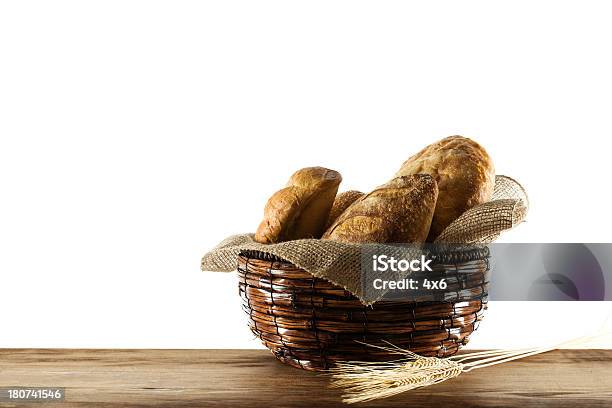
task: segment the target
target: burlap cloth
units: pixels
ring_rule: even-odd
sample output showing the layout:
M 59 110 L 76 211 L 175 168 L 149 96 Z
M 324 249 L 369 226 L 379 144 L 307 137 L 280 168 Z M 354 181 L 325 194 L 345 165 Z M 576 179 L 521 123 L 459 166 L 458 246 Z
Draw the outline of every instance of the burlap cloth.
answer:
M 361 265 L 363 253 L 368 252 L 368 245 L 344 243 L 320 239 L 304 239 L 267 245 L 255 242 L 253 238 L 254 234 L 239 234 L 227 238 L 202 257 L 201 266 L 202 271 L 229 272 L 236 270 L 238 253 L 245 250 L 255 250 L 274 255 L 286 260 L 318 277 L 329 281 L 344 288 L 356 296 L 365 304 L 370 304 L 377 299 L 366 298 L 361 283 L 362 272 Z M 508 176 L 496 176 L 495 188 L 491 201 L 477 206 L 467 211 L 445 229 L 435 242 L 437 243 L 485 244 L 493 242 L 501 233 L 514 227 L 525 219 L 529 204 L 526 192 L 518 182 Z M 388 248 L 387 253 L 397 253 L 398 257 L 402 256 L 401 248 Z

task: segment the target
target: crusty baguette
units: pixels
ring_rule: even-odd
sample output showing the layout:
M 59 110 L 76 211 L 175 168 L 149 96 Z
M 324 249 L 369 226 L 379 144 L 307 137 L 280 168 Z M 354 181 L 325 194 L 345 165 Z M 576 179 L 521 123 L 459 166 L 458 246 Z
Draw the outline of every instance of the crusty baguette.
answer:
M 365 194 L 359 191 L 354 190 L 350 190 L 338 194 L 335 199 L 328 218 L 326 225 L 326 229 L 330 227 L 341 214 L 354 202 L 358 199 L 364 196 Z
M 438 192 L 435 180 L 430 175 L 418 174 L 413 176 L 399 177 L 394 179 L 355 201 L 352 205 L 348 207 L 326 231 L 322 238 L 344 242 L 363 243 L 423 243 L 427 236 L 434 211 Z
M 439 191 L 436 207 L 427 240 L 431 243 L 452 222 L 469 209 L 490 199 L 493 192 L 495 177 L 495 170 L 491 159 L 485 149 L 473 140 L 459 136 L 451 136 L 430 145 L 408 159 L 394 177 L 418 174 L 429 174 L 435 178 Z
M 326 222 L 340 183 L 342 179 L 338 172 L 321 167 L 310 167 L 296 171 L 291 177 L 286 187 L 274 193 L 267 203 L 264 210 L 264 217 L 255 233 L 255 241 L 262 243 L 273 243 L 304 238 L 320 238 L 325 229 Z

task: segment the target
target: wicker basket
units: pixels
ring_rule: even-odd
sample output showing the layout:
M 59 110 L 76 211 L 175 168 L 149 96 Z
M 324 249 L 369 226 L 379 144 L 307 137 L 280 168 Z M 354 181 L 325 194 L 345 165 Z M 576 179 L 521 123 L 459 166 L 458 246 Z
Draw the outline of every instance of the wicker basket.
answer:
M 489 265 L 488 261 L 489 251 L 485 248 L 449 252 L 434 255 L 433 270 L 427 276 L 444 275 L 450 287 L 436 301 L 415 302 L 382 300 L 371 306 L 365 306 L 354 296 L 340 287 L 318 278 L 292 264 L 267 254 L 255 251 L 242 252 L 238 259 L 239 289 L 244 309 L 249 316 L 249 328 L 277 358 L 286 364 L 309 370 L 326 370 L 333 362 L 341 360 L 384 361 L 399 358 L 396 354 L 361 344 L 386 345 L 385 341 L 422 355 L 444 357 L 455 353 L 468 342 L 469 336 L 477 327 L 486 309 Z

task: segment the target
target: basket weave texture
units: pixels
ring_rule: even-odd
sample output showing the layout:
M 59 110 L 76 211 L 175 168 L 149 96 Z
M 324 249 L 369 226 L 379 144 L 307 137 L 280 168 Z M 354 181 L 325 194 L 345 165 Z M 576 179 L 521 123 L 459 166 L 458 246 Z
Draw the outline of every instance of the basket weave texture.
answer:
M 248 314 L 249 328 L 277 358 L 286 364 L 309 370 L 324 371 L 336 361 L 385 361 L 397 359 L 398 355 L 368 345 L 388 346 L 387 342 L 422 355 L 444 357 L 454 354 L 468 342 L 470 334 L 476 330 L 487 306 L 488 270 L 488 251 L 486 247 L 480 250 L 439 254 L 433 264 L 433 272 L 427 272 L 428 277 L 444 276 L 449 287 L 441 294 L 439 299 L 423 301 L 382 300 L 368 307 L 348 291 L 275 256 L 257 251 L 243 251 L 238 258 L 239 290 L 244 311 Z

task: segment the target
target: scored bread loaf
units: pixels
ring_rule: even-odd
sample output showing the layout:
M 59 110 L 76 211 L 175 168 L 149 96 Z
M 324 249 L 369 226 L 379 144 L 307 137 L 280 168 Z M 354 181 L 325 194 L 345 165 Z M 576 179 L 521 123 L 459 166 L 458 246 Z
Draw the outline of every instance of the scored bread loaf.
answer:
M 304 238 L 320 238 L 325 229 L 326 222 L 340 183 L 342 179 L 339 172 L 321 167 L 308 167 L 297 171 L 292 175 L 286 187 L 273 194 L 268 201 L 264 210 L 264 217 L 256 231 L 255 238 L 257 242 L 268 244 Z
M 326 231 L 322 238 L 345 242 L 362 243 L 421 243 L 425 241 L 429 230 L 437 199 L 438 192 L 436 183 L 433 177 L 423 174 L 414 175 L 396 178 L 358 199 L 344 211 L 332 225 Z
M 431 243 L 450 224 L 467 210 L 479 204 L 489 201 L 493 192 L 495 180 L 495 172 L 492 160 L 484 148 L 471 139 L 459 136 L 450 136 L 426 147 L 403 163 L 401 168 L 394 177 L 418 174 L 429 174 L 435 178 L 439 191 L 436 207 L 427 240 Z
M 359 191 L 354 190 L 350 190 L 338 194 L 335 199 L 330 212 L 326 225 L 326 229 L 330 227 L 341 214 L 354 202 L 358 199 L 364 196 L 365 194 Z

